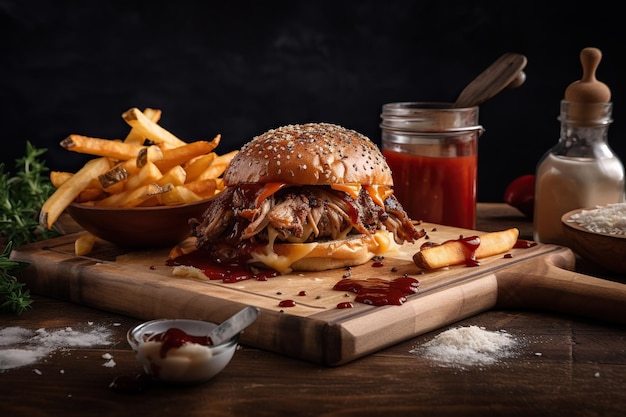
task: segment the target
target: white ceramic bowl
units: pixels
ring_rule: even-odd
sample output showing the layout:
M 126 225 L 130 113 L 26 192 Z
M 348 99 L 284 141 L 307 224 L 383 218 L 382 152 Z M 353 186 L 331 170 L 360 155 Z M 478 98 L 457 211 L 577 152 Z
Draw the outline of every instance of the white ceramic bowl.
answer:
M 149 340 L 155 335 L 162 334 L 170 329 L 180 329 L 188 336 L 206 337 L 213 328 L 217 327 L 216 323 L 198 320 L 178 319 L 159 319 L 143 323 L 129 330 L 127 334 L 127 339 L 146 373 L 157 379 L 162 381 L 186 384 L 202 383 L 209 380 L 222 371 L 232 359 L 238 345 L 239 333 L 225 342 L 215 346 L 192 342 L 183 343 L 179 347 L 177 343 L 165 343 L 155 340 Z

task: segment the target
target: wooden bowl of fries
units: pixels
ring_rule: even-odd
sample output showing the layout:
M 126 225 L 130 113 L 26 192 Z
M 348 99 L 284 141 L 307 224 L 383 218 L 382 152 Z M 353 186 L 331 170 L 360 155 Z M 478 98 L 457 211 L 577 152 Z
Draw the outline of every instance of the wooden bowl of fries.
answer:
M 69 151 L 92 155 L 92 159 L 76 172 L 54 171 L 50 173 L 50 181 L 56 189 L 44 203 L 39 214 L 39 224 L 50 230 L 65 210 L 86 231 L 99 238 L 128 248 L 144 248 L 174 245 L 190 236 L 191 228 L 188 222 L 191 218 L 200 218 L 208 206 L 208 200 L 224 189 L 222 174 L 238 150 L 218 155 L 215 151 L 221 140 L 221 134 L 216 134 L 212 140 L 184 141 L 158 124 L 162 110 L 146 108 L 143 112 L 134 107 L 122 114 L 122 118 L 132 128 L 124 140 L 97 138 L 83 135 L 71 134 L 60 142 L 61 146 Z
M 85 230 L 102 239 L 123 247 L 135 249 L 143 249 L 172 246 L 184 240 L 190 236 L 191 227 L 188 223 L 189 219 L 196 217 L 200 217 L 208 206 L 210 200 L 202 200 L 196 202 L 178 205 L 166 206 L 134 207 L 127 208 L 117 207 L 106 207 L 72 203 L 67 209 L 68 214 Z

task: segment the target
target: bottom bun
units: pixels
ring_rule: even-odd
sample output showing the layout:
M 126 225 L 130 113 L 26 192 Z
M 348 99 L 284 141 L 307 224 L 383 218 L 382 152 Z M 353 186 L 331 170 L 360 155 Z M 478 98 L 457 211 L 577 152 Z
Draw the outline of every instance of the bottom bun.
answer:
M 377 255 L 382 255 L 396 246 L 391 234 L 385 231 L 380 231 L 371 236 L 363 235 L 352 236 L 347 239 L 312 243 L 277 243 L 273 245 L 273 251 L 267 250 L 263 253 L 259 253 L 252 255 L 256 263 L 261 264 L 276 270 L 281 273 L 287 273 L 293 271 L 320 271 L 364 264 Z

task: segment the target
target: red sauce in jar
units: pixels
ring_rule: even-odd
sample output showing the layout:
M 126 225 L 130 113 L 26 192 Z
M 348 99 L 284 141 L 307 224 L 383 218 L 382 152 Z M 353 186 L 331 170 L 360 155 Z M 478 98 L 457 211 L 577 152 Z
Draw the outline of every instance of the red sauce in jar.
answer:
M 393 174 L 394 182 L 394 194 L 412 219 L 458 227 L 474 229 L 476 216 L 476 197 L 477 155 L 448 157 L 432 157 L 401 153 L 383 149 L 383 153 Z

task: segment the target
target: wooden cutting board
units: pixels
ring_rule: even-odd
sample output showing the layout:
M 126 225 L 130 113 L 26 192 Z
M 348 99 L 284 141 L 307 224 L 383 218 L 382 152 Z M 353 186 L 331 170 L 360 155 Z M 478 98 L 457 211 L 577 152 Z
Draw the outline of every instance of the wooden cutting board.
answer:
M 386 255 L 382 266 L 374 267 L 372 262 L 349 270 L 353 279 L 376 278 L 391 279 L 407 275 L 420 280 L 420 290 L 402 305 L 374 306 L 353 302 L 354 308 L 336 308 L 341 303 L 354 300 L 354 294 L 333 290 L 333 286 L 348 272 L 344 269 L 283 275 L 263 281 L 249 280 L 229 285 L 220 281 L 174 277 L 171 268 L 165 265 L 169 249 L 131 252 L 107 243 L 100 246 L 89 256 L 74 256 L 74 243 L 77 233 L 57 238 L 24 246 L 14 250 L 11 257 L 30 264 L 19 277 L 32 292 L 71 301 L 80 304 L 145 320 L 160 318 L 192 318 L 220 322 L 247 305 L 258 306 L 261 311 L 257 321 L 242 333 L 241 343 L 308 361 L 334 366 L 342 364 L 397 343 L 493 308 L 534 308 L 579 315 L 620 323 L 626 323 L 626 285 L 573 272 L 576 257 L 568 248 L 551 245 L 539 245 L 526 249 L 512 249 L 509 257 L 498 255 L 482 260 L 479 267 L 457 266 L 421 274 L 411 258 L 425 240 L 403 246 L 399 252 Z M 430 240 L 436 242 L 483 233 L 437 225 L 424 224 Z M 295 300 L 295 307 L 279 307 L 282 300 Z

